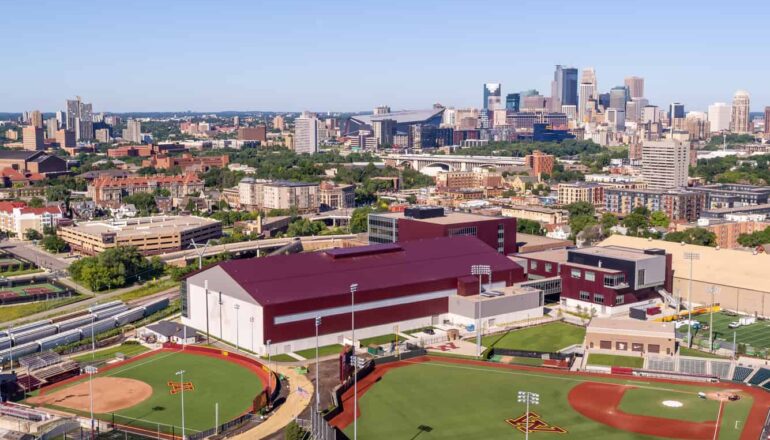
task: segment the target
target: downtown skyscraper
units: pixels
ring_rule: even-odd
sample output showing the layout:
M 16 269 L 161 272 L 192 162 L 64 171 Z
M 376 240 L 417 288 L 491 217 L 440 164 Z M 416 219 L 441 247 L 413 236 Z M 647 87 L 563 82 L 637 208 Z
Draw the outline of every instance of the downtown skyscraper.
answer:
M 590 118 L 589 111 L 593 110 L 590 103 L 594 102 L 593 107 L 595 107 L 595 101 L 597 98 L 597 83 L 595 70 L 592 68 L 587 68 L 582 71 L 578 97 L 579 98 L 578 111 L 578 118 L 581 123 L 588 122 L 587 118 Z
M 578 106 L 578 70 L 573 67 L 566 67 L 561 65 L 557 65 L 554 74 L 554 79 L 552 83 L 552 94 L 551 109 L 554 111 L 561 111 L 562 106 L 567 105 Z
M 731 131 L 735 133 L 750 133 L 750 96 L 748 92 L 743 90 L 740 90 L 735 93 L 732 106 Z
M 93 127 L 92 104 L 87 104 L 82 102 L 79 96 L 74 100 L 67 100 L 66 103 L 67 114 L 66 119 L 66 128 L 71 131 L 75 131 L 76 140 L 81 141 L 89 142 L 93 140 Z
M 483 110 L 493 110 L 501 108 L 502 99 L 501 88 L 501 83 L 485 83 L 483 91 Z

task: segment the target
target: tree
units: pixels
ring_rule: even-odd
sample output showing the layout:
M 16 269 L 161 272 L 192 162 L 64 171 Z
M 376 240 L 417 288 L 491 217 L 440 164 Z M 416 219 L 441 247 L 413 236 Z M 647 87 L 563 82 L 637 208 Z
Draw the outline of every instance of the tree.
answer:
M 164 266 L 161 260 L 154 256 L 150 261 L 141 255 L 134 246 L 117 246 L 92 257 L 86 257 L 72 263 L 68 269 L 73 279 L 95 291 L 125 286 L 129 282 L 141 279 L 148 279 L 163 273 Z
M 691 228 L 683 231 L 671 232 L 665 235 L 664 239 L 665 241 L 698 245 L 716 247 L 716 235 L 704 228 L 695 228 Z
M 142 217 L 158 211 L 154 195 L 151 193 L 140 192 L 123 198 L 122 201 L 127 204 L 133 204 Z
M 46 250 L 52 253 L 59 253 L 64 251 L 68 249 L 68 244 L 64 240 L 59 237 L 55 235 L 47 235 L 40 241 L 40 245 Z
M 757 246 L 770 243 L 770 226 L 761 231 L 756 231 L 750 234 L 740 234 L 737 241 L 741 245 L 747 247 L 757 247 Z
M 35 240 L 39 240 L 43 238 L 42 234 L 38 231 L 30 228 L 25 231 L 24 236 L 26 240 L 30 240 L 31 241 Z
M 41 199 L 37 197 L 33 197 L 33 198 L 29 200 L 28 205 L 30 207 L 36 208 L 40 208 L 44 206 L 44 201 Z
M 616 215 L 608 212 L 604 212 L 602 216 L 600 222 L 602 227 L 602 231 L 605 236 L 609 234 L 611 229 L 619 224 L 619 221 Z
M 361 207 L 354 210 L 351 215 L 350 226 L 351 233 L 360 233 L 367 232 L 368 228 L 368 215 L 374 211 L 374 209 L 370 207 Z
M 517 232 L 535 235 L 544 235 L 543 229 L 539 222 L 531 220 L 525 219 L 517 219 Z
M 321 221 L 311 221 L 308 219 L 301 218 L 289 224 L 286 235 L 290 237 L 309 236 L 319 235 L 319 234 L 327 229 L 326 224 Z
M 670 220 L 666 213 L 662 211 L 654 211 L 650 216 L 650 222 L 652 226 L 657 227 L 666 228 L 670 225 Z
M 628 232 L 632 235 L 639 235 L 640 231 L 645 231 L 650 225 L 649 217 L 645 214 L 649 212 L 645 209 L 636 208 L 634 211 L 623 219 L 623 225 L 628 228 Z
M 593 216 L 595 213 L 595 207 L 590 203 L 583 201 L 579 201 L 566 206 L 566 208 L 569 212 L 570 216 L 577 216 L 584 215 Z

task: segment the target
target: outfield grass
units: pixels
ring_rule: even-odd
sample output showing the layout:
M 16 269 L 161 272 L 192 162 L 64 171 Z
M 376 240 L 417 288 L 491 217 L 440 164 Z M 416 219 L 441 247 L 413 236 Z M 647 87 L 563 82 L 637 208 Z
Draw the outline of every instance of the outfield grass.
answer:
M 379 345 L 389 344 L 393 341 L 400 340 L 404 340 L 404 338 L 393 334 L 388 334 L 369 338 L 359 339 L 361 347 L 365 348 L 372 344 Z
M 44 301 L 40 301 L 15 305 L 4 306 L 0 306 L 0 322 L 6 322 L 22 318 L 34 314 L 50 310 L 83 300 L 89 298 L 85 296 L 76 295 L 72 297 Z
M 604 366 L 627 367 L 632 368 L 642 368 L 645 360 L 641 357 L 634 357 L 618 355 L 613 355 L 594 353 L 590 353 L 587 362 L 589 365 Z
M 554 322 L 546 324 L 510 331 L 506 333 L 486 336 L 482 337 L 482 345 L 488 348 L 492 347 L 527 351 L 556 352 L 573 344 L 582 344 L 585 337 L 585 328 L 561 322 Z
M 99 377 L 120 377 L 140 380 L 152 386 L 154 391 L 151 397 L 134 406 L 115 413 L 115 421 L 124 424 L 129 423 L 131 418 L 144 420 L 136 425 L 157 427 L 157 423 L 175 426 L 177 431 L 181 425 L 180 394 L 172 395 L 167 381 L 179 381 L 179 376 L 174 375 L 177 371 L 184 370 L 184 381 L 193 383 L 195 390 L 184 392 L 186 428 L 192 431 L 200 431 L 213 427 L 215 423 L 214 404 L 219 403 L 219 423 L 236 418 L 251 407 L 254 398 L 263 388 L 259 378 L 247 368 L 223 359 L 181 352 L 163 352 L 96 375 Z M 112 420 L 112 414 L 100 414 L 99 417 L 105 420 Z
M 520 390 L 539 392 L 540 404 L 530 410 L 540 415 L 545 422 L 568 430 L 563 434 L 532 433 L 531 438 L 632 440 L 653 438 L 619 430 L 583 417 L 568 404 L 567 397 L 571 389 L 587 379 L 581 377 L 487 367 L 453 364 L 442 361 L 433 361 L 425 363 L 417 363 L 389 371 L 359 399 L 358 436 L 367 439 L 417 439 L 421 440 L 444 439 L 524 439 L 524 434 L 514 429 L 504 420 L 523 416 L 525 407 L 516 402 L 516 393 Z M 696 397 L 700 387 L 696 384 L 645 383 L 633 378 L 625 379 L 608 376 L 591 378 L 592 381 L 630 385 L 640 390 L 650 391 L 656 398 L 649 398 L 649 393 L 634 393 L 625 404 L 629 411 L 640 414 L 654 414 L 660 417 L 693 421 L 717 419 L 718 405 Z M 753 401 L 752 397 L 746 396 L 739 401 L 726 403 L 719 440 L 737 440 Z M 660 402 L 676 395 L 671 400 L 687 401 L 686 407 L 677 413 L 660 411 Z M 352 439 L 352 423 L 343 430 Z M 734 428 L 736 421 L 741 421 L 738 431 Z
M 680 346 L 679 351 L 680 356 L 687 356 L 704 358 L 713 359 L 729 359 L 729 357 L 722 356 L 715 354 L 695 349 L 692 349 L 684 346 Z
M 318 353 L 319 357 L 328 356 L 334 354 L 339 354 L 342 350 L 343 346 L 339 344 L 330 345 L 319 347 Z M 307 359 L 314 359 L 316 355 L 316 351 L 314 347 L 313 349 L 308 349 L 294 352 L 294 353 Z
M 128 357 L 132 357 L 145 352 L 149 351 L 149 349 L 139 344 L 125 344 L 125 343 L 118 346 L 96 351 L 92 356 L 91 352 L 72 357 L 73 360 L 86 363 L 91 362 L 98 362 L 113 359 L 117 353 L 121 353 Z
M 731 322 L 739 320 L 740 316 L 730 316 L 724 313 L 714 313 L 713 319 L 715 338 L 725 341 L 732 342 L 733 338 L 733 333 L 735 333 L 737 342 L 747 344 L 759 349 L 766 348 L 770 348 L 770 321 L 757 321 L 756 323 L 746 326 L 742 326 L 735 329 L 730 329 L 727 325 Z M 704 324 L 708 325 L 710 318 L 708 314 L 704 314 L 693 318 Z M 707 340 L 709 330 L 703 329 L 698 332 L 706 337 Z

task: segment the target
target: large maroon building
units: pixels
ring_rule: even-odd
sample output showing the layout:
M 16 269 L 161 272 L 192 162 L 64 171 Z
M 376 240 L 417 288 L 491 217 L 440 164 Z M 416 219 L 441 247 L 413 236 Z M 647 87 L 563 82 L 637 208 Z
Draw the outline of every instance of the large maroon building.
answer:
M 474 236 L 494 249 L 499 253 L 507 255 L 517 252 L 517 219 L 510 217 L 497 217 L 457 212 L 446 213 L 443 207 L 409 207 L 402 213 L 373 213 L 368 216 L 369 243 L 390 243 L 403 242 L 427 238 L 466 236 Z
M 358 284 L 355 296 L 356 339 L 392 333 L 428 325 L 435 325 L 454 318 L 451 303 L 461 297 L 478 296 L 477 278 L 471 276 L 471 265 L 489 265 L 492 273 L 491 288 L 500 289 L 525 280 L 524 268 L 473 237 L 444 237 L 391 244 L 383 244 L 244 260 L 227 261 L 189 277 L 183 287 L 183 323 L 214 336 L 248 348 L 253 344 L 253 351 L 264 354 L 269 344 L 274 352 L 286 352 L 315 347 L 315 318 L 322 318 L 319 330 L 321 345 L 342 343 L 350 337 L 352 297 L 349 286 Z M 459 313 L 472 314 L 473 309 L 462 303 L 456 306 Z M 510 306 L 518 307 L 512 303 L 522 296 L 510 300 Z

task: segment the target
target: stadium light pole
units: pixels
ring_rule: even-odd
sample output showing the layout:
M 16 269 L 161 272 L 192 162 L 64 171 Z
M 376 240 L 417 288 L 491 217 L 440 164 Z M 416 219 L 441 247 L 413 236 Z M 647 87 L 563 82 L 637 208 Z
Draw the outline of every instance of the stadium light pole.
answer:
M 526 411 L 525 415 L 526 423 L 525 435 L 525 439 L 528 440 L 529 428 L 529 410 L 530 404 L 535 405 L 539 404 L 539 399 L 540 397 L 538 393 L 523 391 L 518 391 L 518 403 L 526 403 Z
M 236 347 L 237 351 L 240 351 L 239 338 L 239 313 L 240 305 L 236 303 L 235 305 L 234 303 L 234 307 L 236 314 Z
M 693 262 L 700 259 L 700 254 L 695 252 L 684 252 L 684 259 L 690 261 L 690 274 L 688 288 L 688 336 L 687 340 L 688 344 L 688 348 L 692 346 L 692 303 L 691 299 L 692 293 L 693 271 Z
M 254 351 L 254 318 L 252 315 L 249 319 L 251 326 L 251 337 L 250 335 L 251 342 L 251 349 L 252 353 L 256 353 Z
M 209 296 L 210 292 L 208 286 L 208 280 L 204 280 L 205 297 L 206 305 L 206 334 L 207 344 L 210 344 L 210 339 L 209 318 Z
M 358 288 L 357 282 L 350 285 L 351 301 L 351 319 L 352 333 L 353 355 L 354 371 L 353 378 L 354 386 L 353 401 L 354 407 L 353 411 L 354 415 L 354 440 L 357 440 L 357 379 L 358 359 L 356 353 L 355 326 L 355 293 Z
M 95 319 L 95 315 L 91 314 L 91 329 L 92 349 L 92 361 L 95 360 L 95 342 L 94 331 Z
M 491 284 L 491 267 L 488 265 L 471 265 L 471 274 L 479 277 L 479 296 L 476 303 L 476 322 L 477 344 L 476 356 L 479 357 L 481 356 L 481 305 L 482 281 L 482 276 L 487 275 L 490 279 L 490 286 Z
M 87 365 L 84 370 L 89 376 L 89 388 L 90 410 L 90 414 L 91 434 L 94 439 L 94 428 L 95 430 L 94 415 L 93 394 L 92 383 L 93 375 L 97 373 L 98 371 L 97 367 L 91 365 Z
M 713 285 L 708 288 L 708 290 L 711 294 L 711 302 L 710 311 L 709 316 L 710 314 L 709 337 L 709 352 L 713 352 L 713 311 L 715 303 L 715 294 L 719 292 L 719 288 Z
M 316 413 L 320 413 L 320 393 L 319 370 L 319 328 L 321 324 L 322 319 L 320 316 L 315 318 L 315 325 L 316 347 L 316 370 L 315 374 L 316 378 Z
M 180 377 L 181 400 L 182 428 L 182 440 L 184 440 L 185 436 L 185 422 L 184 399 L 184 376 L 185 370 L 178 370 L 175 374 Z

